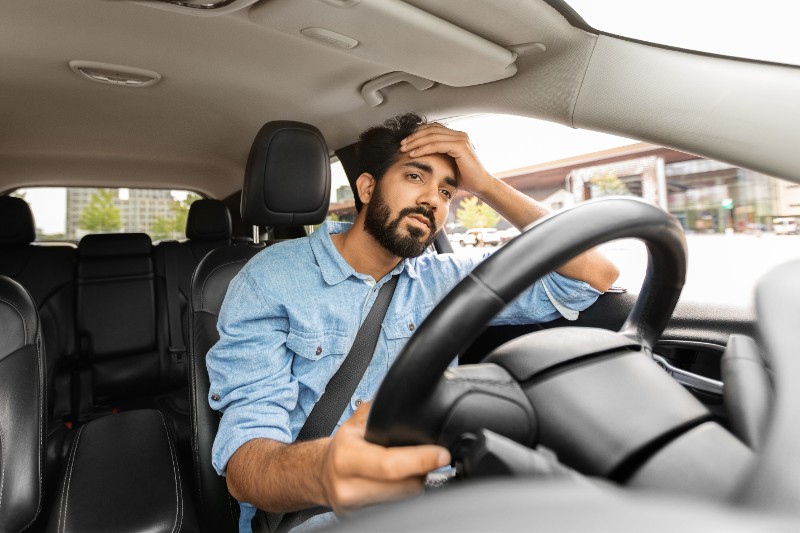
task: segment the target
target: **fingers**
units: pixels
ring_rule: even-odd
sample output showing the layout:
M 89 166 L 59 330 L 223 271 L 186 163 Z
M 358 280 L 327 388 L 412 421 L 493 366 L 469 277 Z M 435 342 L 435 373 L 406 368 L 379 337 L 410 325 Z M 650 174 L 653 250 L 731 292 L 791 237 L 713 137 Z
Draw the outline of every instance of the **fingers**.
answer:
M 450 455 L 446 448 L 433 445 L 426 445 L 388 448 L 367 442 L 364 438 L 370 403 L 365 401 L 346 423 L 341 426 L 329 444 L 325 457 L 322 472 L 327 502 L 337 513 L 375 503 L 400 499 L 419 493 L 423 489 L 425 474 L 450 463 Z
M 401 151 L 406 152 L 411 152 L 412 156 L 424 155 L 435 152 L 446 153 L 462 147 L 472 150 L 472 146 L 467 135 L 467 134 L 447 128 L 438 124 L 427 124 L 419 128 L 411 135 L 401 141 Z M 430 149 L 433 144 L 437 144 L 433 150 Z M 447 146 L 446 143 L 454 143 Z
M 335 467 L 338 472 L 367 479 L 390 481 L 398 481 L 408 478 L 422 476 L 436 469 L 450 464 L 450 454 L 445 448 L 433 445 L 427 445 L 387 448 L 362 441 L 361 445 L 353 446 L 353 453 L 338 454 L 335 459 Z
M 324 478 L 328 504 L 338 513 L 380 502 L 391 501 L 406 498 L 423 491 L 425 475 L 429 472 L 450 463 L 450 456 L 446 449 L 432 445 L 390 448 L 386 448 L 360 440 L 355 436 L 353 430 L 353 435 L 336 435 L 331 443 Z
M 367 442 L 364 438 L 371 402 L 366 402 L 358 408 L 354 414 L 337 432 L 334 445 L 339 453 L 334 454 L 335 470 L 343 474 L 379 480 L 400 480 L 408 477 L 421 476 L 433 470 L 450 464 L 450 455 L 446 448 L 433 445 L 425 445 L 387 448 Z

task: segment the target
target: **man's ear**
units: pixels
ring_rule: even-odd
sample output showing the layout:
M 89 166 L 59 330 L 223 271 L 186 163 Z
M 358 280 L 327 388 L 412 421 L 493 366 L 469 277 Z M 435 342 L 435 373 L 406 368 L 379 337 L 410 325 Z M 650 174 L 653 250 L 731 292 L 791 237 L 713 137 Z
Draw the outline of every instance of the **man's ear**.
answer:
M 376 184 L 375 178 L 369 173 L 363 173 L 357 178 L 356 187 L 359 198 L 363 204 L 367 205 L 370 201 Z

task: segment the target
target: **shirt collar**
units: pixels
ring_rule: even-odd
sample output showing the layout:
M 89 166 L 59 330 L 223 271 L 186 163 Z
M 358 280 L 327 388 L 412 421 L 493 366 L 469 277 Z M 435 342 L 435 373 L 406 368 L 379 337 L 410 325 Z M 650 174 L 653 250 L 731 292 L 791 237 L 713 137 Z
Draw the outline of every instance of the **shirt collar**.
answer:
M 331 235 L 344 232 L 352 228 L 352 223 L 344 222 L 325 221 L 318 229 L 311 234 L 309 238 L 311 247 L 317 263 L 320 268 L 323 279 L 330 285 L 335 285 L 352 276 L 366 280 L 369 276 L 357 272 L 346 262 L 332 242 Z M 393 270 L 390 275 L 400 274 L 405 270 L 409 276 L 415 280 L 418 276 L 416 265 L 416 257 L 402 260 Z

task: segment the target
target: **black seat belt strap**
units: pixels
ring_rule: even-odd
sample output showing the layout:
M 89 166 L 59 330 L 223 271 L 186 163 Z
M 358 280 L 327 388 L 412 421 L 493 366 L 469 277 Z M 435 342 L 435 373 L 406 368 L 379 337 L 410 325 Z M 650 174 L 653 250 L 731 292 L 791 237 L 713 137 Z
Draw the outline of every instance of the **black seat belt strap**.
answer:
M 181 325 L 181 318 L 178 294 L 180 290 L 179 281 L 177 273 L 178 251 L 178 242 L 167 242 L 161 245 L 167 245 L 164 250 L 165 266 L 166 297 L 168 310 L 169 342 L 169 351 L 175 363 L 179 365 L 183 363 L 183 358 L 186 352 Z
M 398 276 L 393 276 L 380 290 L 373 305 L 361 326 L 346 358 L 327 385 L 325 391 L 312 410 L 296 440 L 303 441 L 329 436 L 332 432 L 354 393 L 372 359 L 379 336 L 380 328 L 396 287 Z
M 298 435 L 297 442 L 310 440 L 330 436 L 371 362 L 379 336 L 381 326 L 395 290 L 399 276 L 395 275 L 382 286 L 367 316 L 361 325 L 347 356 L 328 383 L 324 392 L 313 408 Z M 286 532 L 313 516 L 330 510 L 321 506 L 292 513 L 267 513 L 259 510 L 253 522 L 261 529 L 266 525 L 270 532 Z

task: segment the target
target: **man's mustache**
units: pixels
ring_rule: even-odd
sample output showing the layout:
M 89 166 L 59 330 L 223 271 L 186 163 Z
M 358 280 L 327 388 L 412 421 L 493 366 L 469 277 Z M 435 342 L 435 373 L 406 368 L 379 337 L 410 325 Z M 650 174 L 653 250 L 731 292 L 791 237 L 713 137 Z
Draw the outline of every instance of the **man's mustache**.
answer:
M 436 227 L 435 217 L 433 211 L 422 206 L 417 206 L 415 207 L 410 207 L 402 209 L 399 214 L 396 220 L 400 220 L 405 217 L 412 214 L 417 215 L 421 215 L 428 219 L 430 228 L 433 229 Z

